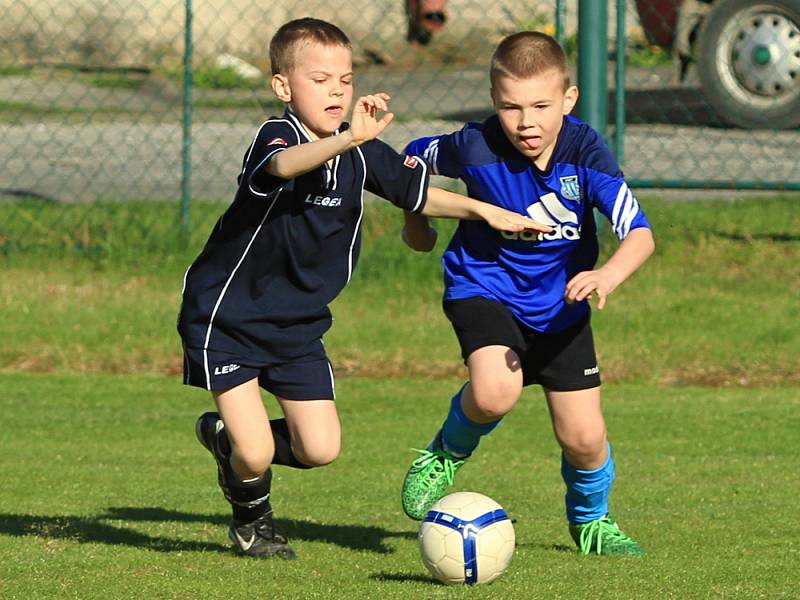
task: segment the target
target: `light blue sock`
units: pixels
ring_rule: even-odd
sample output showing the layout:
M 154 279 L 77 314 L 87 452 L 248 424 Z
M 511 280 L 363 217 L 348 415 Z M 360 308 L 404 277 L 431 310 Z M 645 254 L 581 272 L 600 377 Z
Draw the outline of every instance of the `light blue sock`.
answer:
M 477 423 L 471 420 L 464 414 L 461 404 L 461 395 L 465 386 L 462 386 L 461 390 L 452 398 L 449 412 L 442 427 L 442 442 L 444 449 L 453 454 L 462 457 L 469 456 L 478 445 L 481 437 L 488 434 L 500 423 L 502 419 L 487 423 Z
M 608 514 L 608 500 L 612 483 L 615 477 L 615 470 L 610 443 L 608 449 L 608 457 L 606 463 L 596 470 L 585 470 L 579 469 L 570 464 L 562 454 L 562 464 L 561 473 L 567 488 L 565 500 L 567 520 L 573 523 L 583 523 L 598 519 Z

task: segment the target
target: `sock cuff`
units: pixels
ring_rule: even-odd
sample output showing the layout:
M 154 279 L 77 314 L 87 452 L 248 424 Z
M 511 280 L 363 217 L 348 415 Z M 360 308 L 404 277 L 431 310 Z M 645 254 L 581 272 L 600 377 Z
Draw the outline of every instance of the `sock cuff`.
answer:
M 502 420 L 502 418 L 486 423 L 478 423 L 468 418 L 463 411 L 461 403 L 461 396 L 466 386 L 466 382 L 459 391 L 451 398 L 450 412 L 460 423 L 476 431 L 482 435 L 490 433 Z
M 615 465 L 613 459 L 611 446 L 609 442 L 607 447 L 608 453 L 606 462 L 601 466 L 594 470 L 580 469 L 568 462 L 564 454 L 562 452 L 562 465 L 561 469 L 563 478 L 566 482 L 584 486 L 593 487 L 598 484 L 604 485 L 607 482 L 613 481 L 615 477 Z

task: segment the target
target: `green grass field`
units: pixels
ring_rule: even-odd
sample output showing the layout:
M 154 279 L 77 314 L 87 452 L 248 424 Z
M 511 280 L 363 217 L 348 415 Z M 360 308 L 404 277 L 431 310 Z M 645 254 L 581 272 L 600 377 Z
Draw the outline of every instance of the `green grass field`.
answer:
M 220 206 L 195 207 L 195 228 L 185 248 L 174 242 L 175 205 L 58 206 L 26 202 L 1 204 L 0 277 L 0 378 L 4 427 L 0 431 L 0 598 L 586 598 L 797 598 L 800 527 L 794 514 L 800 482 L 796 448 L 800 426 L 800 308 L 795 287 L 800 277 L 800 197 L 791 195 L 745 202 L 674 202 L 641 198 L 656 228 L 657 255 L 595 315 L 594 328 L 605 379 L 604 404 L 618 470 L 611 506 L 623 526 L 648 551 L 644 560 L 583 558 L 575 554 L 565 527 L 558 453 L 539 388 L 528 388 L 521 403 L 460 473 L 456 488 L 480 491 L 500 501 L 516 521 L 518 548 L 508 573 L 488 587 L 448 588 L 431 580 L 418 558 L 415 523 L 402 516 L 398 490 L 408 463 L 440 423 L 448 399 L 464 375 L 453 336 L 439 308 L 440 282 L 437 256 L 405 252 L 398 242 L 398 211 L 371 205 L 365 225 L 365 246 L 355 280 L 333 307 L 337 322 L 325 341 L 338 373 L 338 402 L 344 430 L 343 454 L 331 467 L 305 472 L 276 468 L 274 506 L 300 557 L 294 562 L 249 560 L 231 555 L 226 534 L 227 508 L 215 483 L 214 462 L 193 437 L 194 419 L 212 405 L 206 393 L 179 384 L 180 347 L 174 328 L 183 269 L 197 251 Z M 439 222 L 443 239 L 453 225 Z

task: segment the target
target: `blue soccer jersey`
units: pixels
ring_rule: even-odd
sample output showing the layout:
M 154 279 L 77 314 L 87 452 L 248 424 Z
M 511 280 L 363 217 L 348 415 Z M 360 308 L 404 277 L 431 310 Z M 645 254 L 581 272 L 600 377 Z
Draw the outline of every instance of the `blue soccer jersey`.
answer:
M 407 146 L 406 153 L 424 157 L 435 174 L 464 180 L 470 196 L 528 216 L 553 227 L 552 233 L 525 232 L 521 233 L 498 232 L 482 221 L 461 221 L 443 256 L 446 299 L 461 299 L 479 296 L 502 303 L 522 322 L 534 330 L 546 332 L 559 332 L 589 313 L 588 301 L 568 305 L 563 298 L 567 282 L 576 274 L 594 267 L 599 252 L 593 210 L 597 208 L 610 222 L 616 236 L 622 241 L 634 227 L 651 227 L 636 199 L 626 184 L 621 171 L 599 134 L 588 125 L 571 116 L 565 118 L 547 171 L 542 171 L 515 149 L 505 136 L 497 117 L 493 116 L 482 123 L 469 123 L 461 130 L 450 134 L 416 139 Z

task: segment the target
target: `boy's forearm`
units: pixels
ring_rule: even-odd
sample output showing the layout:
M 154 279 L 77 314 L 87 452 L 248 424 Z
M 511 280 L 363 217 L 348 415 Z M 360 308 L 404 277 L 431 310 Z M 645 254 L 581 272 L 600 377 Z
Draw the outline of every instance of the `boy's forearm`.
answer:
M 482 219 L 485 215 L 484 209 L 488 206 L 483 202 L 478 201 L 459 194 L 450 192 L 440 188 L 431 187 L 428 191 L 426 203 L 422 211 L 423 215 L 434 217 L 447 217 L 472 220 Z
M 417 251 L 424 252 L 428 252 L 432 250 L 435 245 L 437 238 L 436 230 L 431 227 L 426 216 L 419 214 L 404 212 L 404 226 L 402 232 L 402 239 L 409 247 Z
M 614 288 L 623 282 L 645 262 L 654 251 L 655 245 L 651 230 L 645 227 L 641 227 L 632 230 L 601 268 L 611 274 L 614 280 Z
M 357 146 L 353 139 L 352 133 L 348 130 L 340 134 L 324 138 L 308 143 L 296 145 L 278 153 L 267 163 L 266 170 L 272 175 L 284 179 L 292 179 L 317 168 L 329 160 Z

